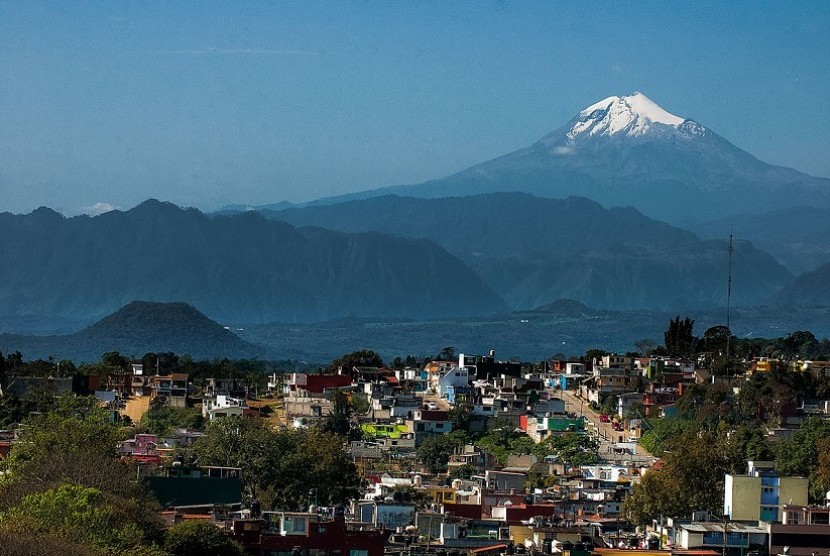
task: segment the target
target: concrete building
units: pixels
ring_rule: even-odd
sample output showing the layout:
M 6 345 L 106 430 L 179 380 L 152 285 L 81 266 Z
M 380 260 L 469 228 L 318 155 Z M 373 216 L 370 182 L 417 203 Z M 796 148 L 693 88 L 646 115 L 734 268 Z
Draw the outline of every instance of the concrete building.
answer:
M 761 521 L 778 522 L 783 521 L 783 508 L 784 504 L 795 505 L 808 505 L 808 479 L 803 477 L 782 477 L 778 473 L 773 462 L 750 461 L 747 475 L 725 475 L 724 514 L 737 521 Z

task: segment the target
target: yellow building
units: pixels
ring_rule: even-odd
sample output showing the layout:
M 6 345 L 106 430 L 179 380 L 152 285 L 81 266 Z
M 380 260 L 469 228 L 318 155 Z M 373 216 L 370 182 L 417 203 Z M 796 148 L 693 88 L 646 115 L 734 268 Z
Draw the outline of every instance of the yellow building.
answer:
M 785 477 L 779 476 L 772 462 L 754 462 L 750 461 L 748 475 L 736 475 L 726 474 L 725 479 L 724 514 L 736 521 L 754 521 L 759 520 L 777 522 L 783 521 L 783 504 L 808 505 L 808 479 L 801 477 Z

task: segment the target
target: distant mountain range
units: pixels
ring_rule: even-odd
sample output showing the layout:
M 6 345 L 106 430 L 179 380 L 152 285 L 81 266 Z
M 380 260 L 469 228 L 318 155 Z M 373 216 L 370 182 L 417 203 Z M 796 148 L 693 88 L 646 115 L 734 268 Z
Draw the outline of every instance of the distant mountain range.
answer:
M 98 361 L 104 352 L 117 351 L 129 356 L 140 357 L 149 352 L 173 352 L 179 354 L 189 354 L 196 359 L 209 359 L 226 357 L 241 358 L 264 358 L 268 353 L 268 349 L 245 341 L 185 303 L 163 303 L 133 302 L 94 324 L 75 333 L 61 336 L 25 336 L 0 333 L 0 351 L 7 353 L 19 350 L 28 360 L 53 356 L 62 359 L 70 359 L 77 363 Z
M 694 121 L 670 114 L 640 93 L 622 97 L 612 96 L 584 109 L 570 121 L 532 145 L 445 177 L 420 184 L 389 187 L 321 200 L 313 204 L 328 204 L 389 194 L 414 197 L 439 198 L 497 192 L 527 192 L 541 197 L 560 198 L 575 195 L 589 198 L 607 206 L 634 206 L 647 215 L 682 226 L 691 221 L 707 221 L 741 212 L 763 212 L 781 208 L 805 206 L 830 207 L 830 179 L 812 177 L 792 169 L 767 164 L 735 146 L 710 129 Z
M 733 306 L 741 308 L 771 304 L 773 313 L 786 305 L 821 306 L 826 299 L 830 257 L 830 180 L 763 163 L 697 122 L 668 113 L 640 93 L 622 97 L 610 97 L 584 109 L 569 122 L 528 147 L 440 179 L 421 184 L 390 187 L 296 205 L 285 202 L 262 206 L 232 205 L 213 215 L 152 200 L 125 212 L 67 218 L 45 207 L 26 215 L 0 215 L 0 330 L 52 332 L 100 318 L 135 300 L 188 303 L 218 322 L 261 325 L 257 345 L 275 345 L 260 339 L 274 333 L 290 335 L 294 323 L 372 321 L 468 323 L 473 336 L 480 318 L 507 314 L 509 323 L 530 321 L 542 314 L 553 323 L 572 318 L 589 324 L 605 318 L 603 311 L 722 311 L 728 274 L 726 240 L 731 225 L 736 238 L 733 262 Z M 62 337 L 87 346 L 92 337 L 71 335 Z M 108 338 L 114 334 L 95 329 L 86 333 Z M 765 312 L 759 322 L 773 322 Z M 811 271 L 794 280 L 792 273 Z
M 825 263 L 830 262 L 830 209 L 811 206 L 779 209 L 759 214 L 740 214 L 694 226 L 692 229 L 703 238 L 724 238 L 732 228 L 736 237 L 750 239 L 758 248 L 768 252 L 793 273 L 798 274 L 813 270 Z
M 195 209 L 184 210 L 167 203 L 148 201 L 127 212 L 114 211 L 100 216 L 66 218 L 44 207 L 28 215 L 0 215 L 0 315 L 66 315 L 93 320 L 107 314 L 135 299 L 167 302 L 183 301 L 194 305 L 214 319 L 224 322 L 317 321 L 354 315 L 417 318 L 482 315 L 506 309 L 504 303 L 470 268 L 430 241 L 405 239 L 377 233 L 350 234 L 318 228 L 297 229 L 286 223 L 269 221 L 254 212 L 228 217 L 209 218 Z
M 801 275 L 780 292 L 773 296 L 771 301 L 775 305 L 785 307 L 830 307 L 830 263 L 825 263 L 814 270 Z
M 617 310 L 643 309 L 664 310 L 725 306 L 728 265 L 726 235 L 721 240 L 703 241 L 691 233 L 647 217 L 630 207 L 606 209 L 594 201 L 573 197 L 563 200 L 545 199 L 519 193 L 496 194 L 436 199 L 423 199 L 385 196 L 333 205 L 323 205 L 263 212 L 266 216 L 300 226 L 322 226 L 348 232 L 375 231 L 434 241 L 464 261 L 516 310 L 534 308 L 560 298 L 572 298 L 592 306 Z M 747 306 L 763 302 L 791 280 L 791 274 L 768 255 L 746 242 L 738 242 L 733 257 L 735 304 Z

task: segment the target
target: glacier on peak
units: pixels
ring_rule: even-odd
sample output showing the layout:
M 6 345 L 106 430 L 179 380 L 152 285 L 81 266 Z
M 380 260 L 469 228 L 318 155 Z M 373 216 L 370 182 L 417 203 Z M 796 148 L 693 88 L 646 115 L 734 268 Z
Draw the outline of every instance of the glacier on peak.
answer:
M 566 135 L 568 140 L 572 141 L 579 137 L 610 136 L 622 133 L 625 136 L 632 137 L 646 134 L 656 126 L 667 126 L 677 129 L 686 120 L 665 110 L 651 100 L 646 95 L 636 92 L 631 95 L 622 97 L 616 96 L 611 96 L 588 107 L 580 112 L 573 122 L 572 126 Z

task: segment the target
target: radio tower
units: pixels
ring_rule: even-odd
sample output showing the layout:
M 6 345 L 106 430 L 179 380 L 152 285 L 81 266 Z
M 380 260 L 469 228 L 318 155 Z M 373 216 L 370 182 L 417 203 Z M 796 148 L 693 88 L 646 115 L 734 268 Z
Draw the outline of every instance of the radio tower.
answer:
M 727 292 L 726 315 L 726 326 L 728 331 L 726 349 L 727 366 L 729 363 L 731 331 L 730 313 L 731 305 L 732 279 L 732 265 L 733 243 L 733 232 L 731 224 L 730 226 L 730 232 L 728 240 L 728 277 Z

